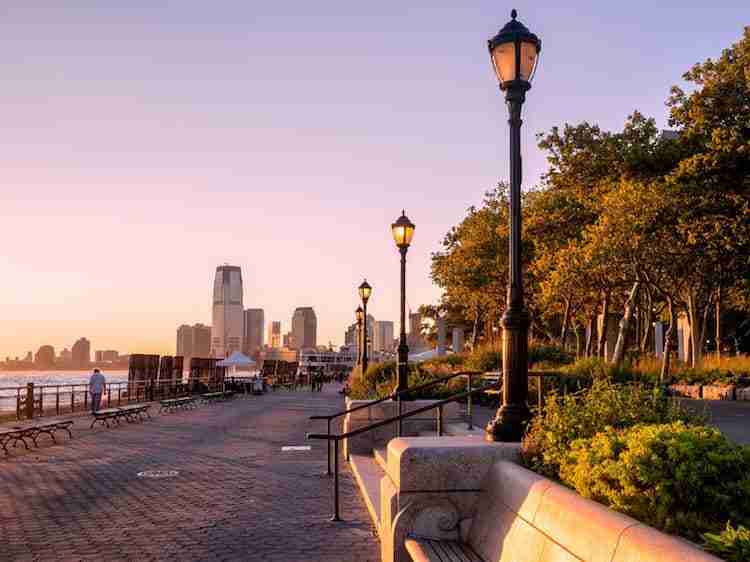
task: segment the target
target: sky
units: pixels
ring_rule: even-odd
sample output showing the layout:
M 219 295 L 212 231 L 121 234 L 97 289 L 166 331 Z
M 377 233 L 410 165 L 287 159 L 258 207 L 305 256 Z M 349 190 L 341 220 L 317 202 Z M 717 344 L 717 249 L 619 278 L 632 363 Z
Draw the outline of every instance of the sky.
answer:
M 535 135 L 557 125 L 587 121 L 616 130 L 636 108 L 666 128 L 665 99 L 684 71 L 738 40 L 750 19 L 750 4 L 745 0 L 706 3 L 689 1 L 569 2 L 542 0 L 535 2 L 384 0 L 378 2 L 322 1 L 130 0 L 126 2 L 0 1 L 0 357 L 22 355 L 47 343 L 60 350 L 86 335 L 94 348 L 147 353 L 174 353 L 177 325 L 211 321 L 211 285 L 216 266 L 225 262 L 243 267 L 245 307 L 264 307 L 267 321 L 280 319 L 286 332 L 296 306 L 313 306 L 318 314 L 318 342 L 340 344 L 358 303 L 356 288 L 365 276 L 374 288 L 369 310 L 377 320 L 398 320 L 399 258 L 388 228 L 404 207 L 417 228 L 408 257 L 407 305 L 438 302 L 440 293 L 429 277 L 431 253 L 439 250 L 443 236 L 487 190 L 508 177 L 507 113 L 490 66 L 485 41 L 507 22 L 511 7 L 543 43 L 538 71 L 524 107 L 523 146 L 525 188 L 534 185 L 546 168 L 545 156 L 536 148 Z

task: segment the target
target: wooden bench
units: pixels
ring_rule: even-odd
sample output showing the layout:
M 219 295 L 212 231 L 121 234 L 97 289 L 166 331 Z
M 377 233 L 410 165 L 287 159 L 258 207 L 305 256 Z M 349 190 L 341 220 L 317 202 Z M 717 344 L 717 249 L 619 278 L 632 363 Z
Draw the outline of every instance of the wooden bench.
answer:
M 38 446 L 38 438 L 43 434 L 49 435 L 53 442 L 57 442 L 54 434 L 58 431 L 66 431 L 71 439 L 72 435 L 70 428 L 74 422 L 73 420 L 58 420 L 35 423 L 30 423 L 22 425 L 14 426 L 8 429 L 0 429 L 0 444 L 7 456 L 8 452 L 8 445 L 13 444 L 14 448 L 21 442 L 28 451 L 29 447 L 26 438 L 30 439 L 37 448 Z
M 104 425 L 108 428 L 110 427 L 110 419 L 119 425 L 121 417 L 129 422 L 142 421 L 144 413 L 149 418 L 151 417 L 147 410 L 152 406 L 149 404 L 136 404 L 115 408 L 110 408 L 96 411 L 92 413 L 93 419 L 90 426 L 91 429 L 98 422 Z
M 186 409 L 195 407 L 196 403 L 196 398 L 188 396 L 180 398 L 161 400 L 160 403 L 160 412 L 173 412 L 179 409 Z
M 433 512 L 420 522 L 418 513 L 408 513 L 408 508 L 398 516 L 410 519 L 405 523 L 412 529 L 419 528 L 433 536 L 409 531 L 403 543 L 408 554 L 414 562 L 510 562 L 529 561 L 542 562 L 565 561 L 650 562 L 722 562 L 688 542 L 660 532 L 631 518 L 611 510 L 512 462 L 502 460 L 493 464 L 483 482 L 471 517 L 466 520 Z M 437 522 L 436 526 L 424 525 L 425 521 Z

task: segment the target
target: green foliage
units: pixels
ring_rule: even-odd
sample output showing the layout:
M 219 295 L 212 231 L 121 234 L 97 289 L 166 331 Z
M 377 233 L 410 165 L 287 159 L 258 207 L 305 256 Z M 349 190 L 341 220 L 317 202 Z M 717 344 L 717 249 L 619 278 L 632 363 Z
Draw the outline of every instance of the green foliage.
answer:
M 703 533 L 718 530 L 717 526 L 728 519 L 745 523 L 750 521 L 750 448 L 734 445 L 717 429 L 706 426 L 688 426 L 680 421 L 664 424 L 638 425 L 625 429 L 606 427 L 595 435 L 573 441 L 569 454 L 563 457 L 560 467 L 560 479 L 583 496 L 597 501 L 668 533 L 678 533 L 692 540 L 700 538 Z
M 487 347 L 481 347 L 472 351 L 466 359 L 465 364 L 466 368 L 473 371 L 486 372 L 502 370 L 502 355 L 501 351 Z
M 373 364 L 369 365 L 367 370 L 363 375 L 354 376 L 351 384 L 349 396 L 354 399 L 372 399 L 379 398 L 378 394 L 390 383 L 392 389 L 382 395 L 385 396 L 390 393 L 395 384 L 397 365 L 395 361 L 388 361 L 388 362 Z
M 549 477 L 558 478 L 561 464 L 567 456 L 572 442 L 578 439 L 591 437 L 608 427 L 623 428 L 644 423 L 667 423 L 675 421 L 684 421 L 691 424 L 705 421 L 704 417 L 685 410 L 675 401 L 668 398 L 659 387 L 651 388 L 637 384 L 619 385 L 605 379 L 595 379 L 590 387 L 574 394 L 560 395 L 556 393 L 548 394 L 543 409 L 532 420 L 522 444 L 522 457 L 526 466 Z
M 750 529 L 740 525 L 735 529 L 730 522 L 727 522 L 726 528 L 720 533 L 704 533 L 705 546 L 707 550 L 720 557 L 727 562 L 747 562 L 750 558 Z
M 560 346 L 552 344 L 536 344 L 529 347 L 529 362 L 532 367 L 541 363 L 553 366 L 565 365 L 573 362 L 575 358 L 573 354 L 565 350 Z

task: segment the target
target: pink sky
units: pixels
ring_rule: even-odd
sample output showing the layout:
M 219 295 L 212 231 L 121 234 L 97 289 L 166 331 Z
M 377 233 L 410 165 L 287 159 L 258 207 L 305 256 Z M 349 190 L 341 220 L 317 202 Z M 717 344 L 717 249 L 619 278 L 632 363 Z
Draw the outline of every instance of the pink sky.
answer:
M 398 319 L 398 256 L 387 229 L 403 207 L 418 227 L 409 258 L 409 305 L 433 302 L 440 296 L 429 280 L 429 259 L 447 230 L 499 179 L 507 177 L 507 116 L 489 66 L 485 43 L 507 20 L 511 5 L 487 1 L 438 5 L 433 2 L 317 3 L 295 1 L 259 7 L 253 2 L 185 2 L 155 6 L 145 0 L 74 7 L 50 0 L 0 8 L 0 277 L 0 357 L 22 355 L 48 342 L 59 350 L 85 335 L 96 349 L 114 348 L 124 352 L 174 352 L 175 329 L 180 323 L 210 322 L 211 283 L 216 265 L 226 262 L 243 267 L 246 307 L 264 307 L 267 321 L 281 320 L 286 331 L 295 306 L 314 306 L 319 318 L 319 343 L 340 344 L 357 302 L 356 287 L 365 275 L 374 288 L 370 310 L 377 319 Z M 666 124 L 663 101 L 683 70 L 737 40 L 750 15 L 747 2 L 723 2 L 706 15 L 704 6 L 636 1 L 618 7 L 583 1 L 576 9 L 551 1 L 516 3 L 522 21 L 543 38 L 541 66 L 525 107 L 524 162 L 528 185 L 544 170 L 544 159 L 534 146 L 533 134 L 565 121 L 592 120 L 614 129 L 636 108 Z

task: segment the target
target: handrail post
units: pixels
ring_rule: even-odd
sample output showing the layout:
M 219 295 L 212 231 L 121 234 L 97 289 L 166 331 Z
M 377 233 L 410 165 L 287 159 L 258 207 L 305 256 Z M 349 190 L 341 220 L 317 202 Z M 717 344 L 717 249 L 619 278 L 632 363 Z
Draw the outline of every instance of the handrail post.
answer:
M 327 431 L 328 439 L 326 440 L 327 450 L 327 476 L 331 477 L 331 444 L 330 440 L 331 430 L 331 418 L 328 418 L 327 423 Z
M 467 402 L 467 429 L 472 432 L 473 428 L 472 402 L 472 375 L 470 372 L 468 375 L 468 382 L 467 389 L 468 393 Z
M 71 413 L 75 413 L 75 385 L 71 385 Z
M 60 387 L 61 386 L 57 385 L 56 390 L 56 415 L 60 415 Z
M 121 394 L 122 386 L 120 383 L 118 386 L 118 394 L 117 403 L 119 407 L 121 404 Z
M 339 471 L 338 460 L 339 454 L 338 439 L 334 439 L 334 484 L 333 489 L 334 509 L 334 513 L 330 521 L 336 522 L 341 521 L 339 513 Z
M 16 413 L 16 419 L 19 420 L 21 419 L 21 397 L 20 390 L 21 392 L 21 387 L 17 387 L 17 392 Z
M 438 410 L 437 415 L 437 431 L 438 437 L 442 437 L 443 435 L 443 406 L 441 405 L 436 409 Z
M 539 375 L 541 376 L 537 377 L 538 381 L 538 403 L 537 405 L 541 413 L 541 409 L 543 404 L 543 389 L 544 375 Z
M 401 417 L 402 415 L 402 403 L 401 396 L 400 393 L 397 397 L 397 407 L 399 419 L 398 420 L 397 436 L 402 438 L 403 430 L 403 422 Z
M 27 383 L 26 399 L 25 410 L 25 414 L 27 419 L 33 419 L 34 415 L 34 383 L 32 382 Z

